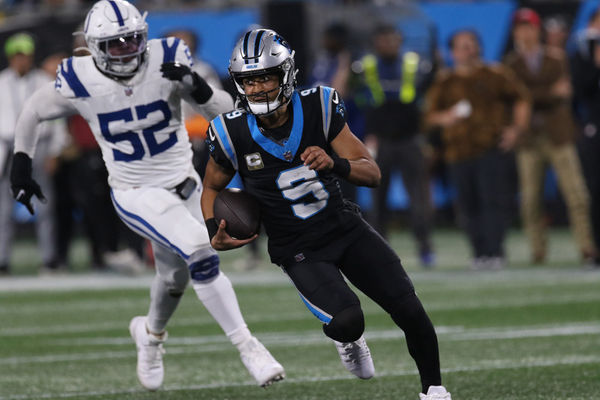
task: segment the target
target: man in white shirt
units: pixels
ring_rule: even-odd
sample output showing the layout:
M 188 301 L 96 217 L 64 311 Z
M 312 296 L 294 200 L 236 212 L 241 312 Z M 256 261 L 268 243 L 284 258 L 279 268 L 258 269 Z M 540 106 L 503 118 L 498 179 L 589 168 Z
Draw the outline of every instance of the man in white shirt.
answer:
M 42 70 L 34 68 L 34 56 L 35 46 L 33 38 L 28 33 L 17 33 L 8 38 L 3 47 L 10 65 L 0 73 L 0 109 L 0 273 L 6 274 L 10 272 L 10 252 L 14 229 L 13 212 L 15 203 L 10 195 L 8 176 L 17 119 L 27 99 L 39 88 L 48 84 L 48 77 Z M 55 227 L 53 202 L 54 194 L 47 161 L 57 155 L 61 145 L 56 143 L 63 139 L 57 135 L 52 135 L 53 125 L 45 124 L 34 129 L 39 138 L 35 161 L 33 165 L 33 175 L 44 191 L 46 206 L 39 208 L 35 221 L 38 244 L 44 271 L 56 269 L 56 248 L 54 244 L 54 231 Z

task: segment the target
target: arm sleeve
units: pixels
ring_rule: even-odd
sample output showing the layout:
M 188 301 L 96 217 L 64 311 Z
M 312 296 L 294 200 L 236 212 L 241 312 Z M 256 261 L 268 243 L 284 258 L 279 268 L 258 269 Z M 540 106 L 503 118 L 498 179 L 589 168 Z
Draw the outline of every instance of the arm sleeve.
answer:
M 50 120 L 75 114 L 78 112 L 70 102 L 54 89 L 54 83 L 52 82 L 38 89 L 26 102 L 16 124 L 15 133 L 15 152 L 23 152 L 33 158 L 38 138 L 38 131 L 37 126 L 42 121 Z
M 328 134 L 328 142 L 331 143 L 343 129 L 347 121 L 347 111 L 343 100 L 339 94 L 336 90 L 334 90 L 331 99 L 331 111 L 332 115 Z
M 203 104 L 198 104 L 186 91 L 179 87 L 179 92 L 181 96 L 187 103 L 191 105 L 195 112 L 200 114 L 208 120 L 210 121 L 218 115 L 233 110 L 234 106 L 233 100 L 228 92 L 209 84 L 213 92 L 212 96 Z M 183 65 L 185 65 L 193 69 L 193 61 L 189 50 L 186 44 L 182 41 L 180 41 L 177 47 L 175 58 L 175 61 Z
M 207 102 L 203 104 L 199 104 L 189 97 L 186 93 L 182 97 L 192 106 L 195 111 L 203 116 L 208 120 L 211 120 L 220 114 L 234 110 L 234 104 L 231 96 L 225 91 L 211 86 L 213 93 Z
M 226 155 L 219 141 L 216 137 L 216 134 L 211 126 L 209 126 L 207 134 L 206 142 L 211 156 L 217 164 L 226 169 L 230 171 L 235 171 L 235 167 L 234 167 L 229 159 Z

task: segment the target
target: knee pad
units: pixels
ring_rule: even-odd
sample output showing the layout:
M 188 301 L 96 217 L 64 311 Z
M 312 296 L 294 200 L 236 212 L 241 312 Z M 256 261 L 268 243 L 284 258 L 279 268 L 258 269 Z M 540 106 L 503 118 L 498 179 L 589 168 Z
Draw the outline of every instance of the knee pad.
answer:
M 390 313 L 393 320 L 400 328 L 404 330 L 408 327 L 415 326 L 427 326 L 431 325 L 429 318 L 419 299 L 416 295 L 413 293 L 400 299 L 393 304 L 393 308 Z
M 358 305 L 353 305 L 343 310 L 335 315 L 328 324 L 323 325 L 323 331 L 330 338 L 340 342 L 352 342 L 360 338 L 364 331 L 365 326 L 364 321 L 364 316 L 361 307 Z
M 217 255 L 213 255 L 209 257 L 202 260 L 196 261 L 192 263 L 188 266 L 190 273 L 191 277 L 194 281 L 203 282 L 214 279 L 219 273 L 219 259 Z

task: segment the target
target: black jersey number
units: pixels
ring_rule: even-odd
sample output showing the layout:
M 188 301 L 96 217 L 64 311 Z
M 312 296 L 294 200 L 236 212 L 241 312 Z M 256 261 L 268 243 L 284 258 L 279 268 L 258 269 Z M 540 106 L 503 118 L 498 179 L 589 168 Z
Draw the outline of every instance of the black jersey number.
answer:
M 310 169 L 304 165 L 293 168 L 280 172 L 276 182 L 284 197 L 291 201 L 295 201 L 311 193 L 317 201 L 292 204 L 291 208 L 295 216 L 304 220 L 316 214 L 326 207 L 329 198 L 329 194 L 322 183 L 318 178 L 316 171 Z

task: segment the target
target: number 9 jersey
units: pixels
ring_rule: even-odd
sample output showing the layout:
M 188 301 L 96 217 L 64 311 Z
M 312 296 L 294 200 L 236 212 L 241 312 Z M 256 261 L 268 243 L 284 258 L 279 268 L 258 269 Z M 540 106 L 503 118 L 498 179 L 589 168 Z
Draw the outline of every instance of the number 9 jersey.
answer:
M 147 186 L 171 188 L 190 175 L 192 151 L 181 115 L 181 99 L 187 97 L 178 83 L 162 77 L 159 66 L 166 62 L 177 62 L 190 66 L 192 62 L 188 47 L 180 39 L 172 38 L 149 40 L 145 63 L 134 77 L 126 81 L 118 81 L 103 74 L 95 66 L 91 56 L 73 57 L 64 60 L 58 68 L 54 88 L 86 119 L 101 149 L 109 174 L 110 185 L 115 188 L 125 188 Z
M 330 155 L 333 151 L 330 144 L 346 124 L 346 111 L 342 100 L 334 89 L 327 87 L 317 87 L 299 92 L 295 91 L 288 106 L 291 110 L 290 117 L 283 127 L 274 129 L 286 137 L 279 142 L 258 126 L 256 116 L 240 109 L 220 116 L 211 121 L 207 141 L 211 155 L 218 164 L 229 171 L 236 170 L 240 175 L 246 191 L 257 198 L 261 207 L 262 220 L 269 238 L 269 252 L 274 263 L 281 264 L 281 258 L 295 251 L 305 251 L 327 241 L 327 236 L 348 222 L 340 220 L 340 210 L 345 208 L 337 177 L 331 172 L 310 170 L 299 157 L 308 146 L 320 146 Z

